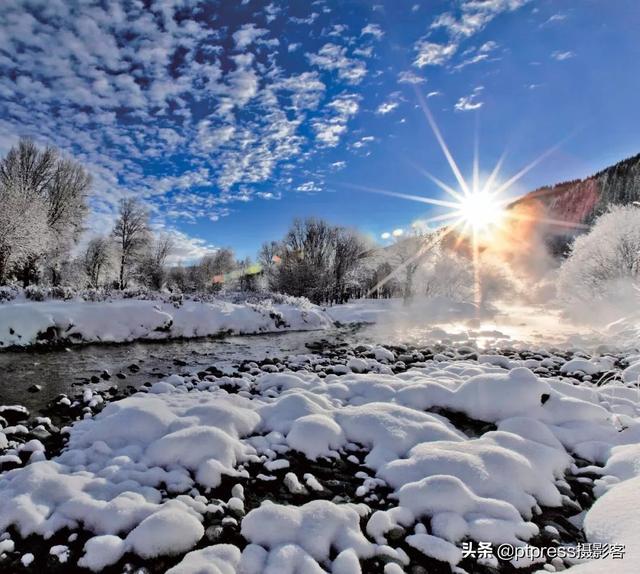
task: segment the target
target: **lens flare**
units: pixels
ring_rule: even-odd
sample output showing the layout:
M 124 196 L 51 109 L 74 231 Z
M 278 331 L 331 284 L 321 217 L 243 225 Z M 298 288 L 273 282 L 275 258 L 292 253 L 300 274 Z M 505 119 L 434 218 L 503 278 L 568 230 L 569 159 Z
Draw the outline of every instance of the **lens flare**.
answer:
M 490 192 L 482 190 L 474 190 L 460 202 L 459 215 L 464 225 L 475 233 L 486 234 L 490 232 L 494 227 L 500 225 L 504 219 L 506 210 L 502 202 L 496 199 Z

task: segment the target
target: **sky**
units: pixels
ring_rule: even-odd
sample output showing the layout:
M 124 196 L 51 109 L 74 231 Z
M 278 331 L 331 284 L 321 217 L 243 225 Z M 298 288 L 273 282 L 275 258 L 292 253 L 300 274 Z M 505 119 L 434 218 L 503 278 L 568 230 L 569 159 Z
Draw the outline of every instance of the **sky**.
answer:
M 430 110 L 465 177 L 470 174 L 476 147 L 482 173 L 489 173 L 504 153 L 500 179 L 505 180 L 548 150 L 553 150 L 508 191 L 515 196 L 545 184 L 583 177 L 639 151 L 640 95 L 640 4 L 635 0 L 316 0 L 236 0 L 149 0 L 139 1 L 3 0 L 0 15 L 0 151 L 2 155 L 23 136 L 56 146 L 83 162 L 94 176 L 88 234 L 108 233 L 121 198 L 132 194 L 147 204 L 155 227 L 175 234 L 177 260 L 189 262 L 218 247 L 231 246 L 240 257 L 253 256 L 264 241 L 281 238 L 294 217 L 318 216 L 343 226 L 355 227 L 382 244 L 436 213 L 439 208 L 378 193 L 370 189 L 440 198 L 443 192 L 425 175 L 425 171 L 454 187 L 458 186 L 424 114 Z

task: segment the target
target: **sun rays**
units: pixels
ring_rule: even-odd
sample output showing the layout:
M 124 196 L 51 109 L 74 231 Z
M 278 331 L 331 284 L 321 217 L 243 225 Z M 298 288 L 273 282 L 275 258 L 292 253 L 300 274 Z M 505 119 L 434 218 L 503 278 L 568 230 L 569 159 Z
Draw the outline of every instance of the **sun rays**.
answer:
M 508 230 L 508 222 L 514 223 L 531 221 L 569 228 L 586 228 L 584 224 L 549 218 L 542 215 L 523 214 L 511 207 L 527 194 L 516 196 L 508 194 L 523 177 L 561 146 L 564 140 L 548 149 L 510 177 L 501 180 L 500 174 L 505 157 L 504 153 L 486 179 L 481 182 L 478 137 L 474 142 L 474 153 L 471 180 L 465 179 L 435 120 L 424 98 L 417 92 L 418 101 L 456 181 L 455 188 L 433 175 L 421 166 L 407 162 L 448 196 L 444 199 L 414 194 L 404 193 L 358 185 L 344 184 L 350 188 L 443 208 L 445 211 L 421 220 L 425 225 L 437 224 L 439 232 L 427 234 L 412 256 L 403 262 L 371 289 L 370 294 L 375 292 L 409 266 L 414 264 L 446 237 L 454 232 L 458 235 L 456 246 L 466 239 L 470 247 L 474 281 L 474 301 L 479 308 L 482 302 L 481 269 L 481 249 L 492 242 L 505 241 L 505 234 Z

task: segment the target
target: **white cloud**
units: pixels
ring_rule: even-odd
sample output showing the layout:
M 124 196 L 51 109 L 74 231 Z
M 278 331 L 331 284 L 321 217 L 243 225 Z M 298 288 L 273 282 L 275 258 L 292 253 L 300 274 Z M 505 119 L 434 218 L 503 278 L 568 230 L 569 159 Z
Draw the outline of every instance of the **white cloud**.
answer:
M 497 43 L 493 41 L 488 41 L 477 48 L 471 48 L 465 51 L 464 55 L 468 56 L 458 64 L 454 66 L 454 70 L 459 70 L 467 66 L 491 59 L 497 59 L 491 56 L 497 49 L 499 47 Z
M 455 110 L 460 111 L 471 111 L 479 109 L 483 106 L 483 102 L 478 100 L 480 90 L 476 89 L 472 94 L 465 96 L 459 98 L 455 105 Z
M 546 21 L 541 24 L 541 26 L 549 25 L 559 23 L 564 21 L 569 17 L 565 14 L 561 13 L 556 13 L 549 17 Z
M 301 184 L 296 187 L 296 191 L 309 193 L 314 192 L 318 192 L 323 191 L 321 187 L 313 181 L 308 181 Z
M 444 13 L 438 16 L 431 25 L 432 29 L 444 28 L 453 38 L 463 38 L 472 36 L 484 29 L 489 22 L 502 13 L 515 11 L 525 5 L 530 0 L 463 0 L 460 6 L 460 15 L 456 16 L 449 12 Z
M 347 130 L 347 124 L 350 118 L 354 116 L 359 110 L 359 97 L 353 94 L 344 94 L 337 97 L 326 106 L 327 116 L 321 119 L 317 119 L 312 122 L 312 125 L 316 134 L 316 141 L 323 147 L 335 147 L 339 142 L 341 137 Z
M 377 39 L 383 38 L 384 32 L 378 24 L 368 24 L 361 30 L 361 36 L 370 35 Z
M 458 43 L 440 44 L 423 39 L 418 41 L 414 47 L 417 53 L 417 55 L 414 61 L 414 65 L 420 68 L 430 65 L 433 66 L 439 66 L 447 63 L 456 52 L 458 47 Z
M 281 7 L 277 6 L 274 2 L 266 6 L 265 9 L 266 19 L 267 23 L 271 23 L 272 21 L 276 19 L 277 15 L 281 12 Z
M 554 51 L 551 55 L 552 58 L 558 61 L 564 61 L 572 58 L 575 57 L 575 53 L 571 51 Z
M 400 237 L 404 234 L 404 230 L 401 228 L 396 228 L 398 229 L 394 229 L 391 234 L 394 237 Z
M 442 95 L 442 92 L 435 90 L 437 91 L 432 91 L 427 93 L 427 98 L 430 98 Z
M 237 49 L 242 50 L 246 48 L 253 43 L 259 38 L 268 34 L 268 30 L 259 28 L 256 28 L 255 24 L 251 23 L 244 25 L 232 35 Z
M 327 43 L 315 54 L 307 54 L 307 58 L 311 64 L 330 71 L 337 71 L 339 77 L 349 83 L 354 84 L 360 83 L 366 74 L 366 65 L 363 61 L 348 57 L 346 48 L 333 43 Z
M 425 83 L 427 80 L 424 78 L 419 76 L 409 69 L 408 71 L 401 71 L 398 75 L 398 83 L 416 84 Z
M 357 141 L 352 144 L 352 148 L 359 149 L 363 148 L 374 141 L 375 141 L 375 137 L 371 136 L 364 136 Z
M 219 249 L 217 247 L 200 238 L 192 237 L 178 230 L 173 229 L 163 229 L 171 238 L 173 242 L 173 247 L 172 252 L 168 260 L 169 264 L 188 264 L 193 263 L 200 259 L 205 255 L 213 253 Z
M 389 232 L 382 232 L 380 236 L 383 240 L 387 240 L 391 238 L 391 233 Z
M 429 65 L 445 66 L 457 51 L 462 42 L 480 32 L 495 18 L 503 13 L 515 11 L 525 5 L 530 0 L 462 0 L 457 13 L 447 12 L 441 14 L 436 17 L 430 26 L 431 30 L 444 30 L 448 36 L 448 41 L 441 43 L 432 42 L 426 37 L 421 38 L 414 46 L 417 55 L 414 61 L 414 66 L 421 67 Z M 481 57 L 476 61 L 482 61 L 486 57 Z
M 389 102 L 384 102 L 378 106 L 377 111 L 376 109 L 376 114 L 381 115 L 385 115 L 391 112 L 399 106 L 398 101 L 387 101 Z

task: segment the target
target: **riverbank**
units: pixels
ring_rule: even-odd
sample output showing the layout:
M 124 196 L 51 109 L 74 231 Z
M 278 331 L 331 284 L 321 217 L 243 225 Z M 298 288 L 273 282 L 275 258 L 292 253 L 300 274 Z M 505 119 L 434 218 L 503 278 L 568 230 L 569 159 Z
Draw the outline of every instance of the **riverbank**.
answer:
M 0 305 L 0 349 L 63 346 L 94 343 L 121 343 L 139 340 L 159 340 L 277 332 L 319 330 L 333 326 L 333 320 L 319 307 L 299 298 L 282 298 L 277 302 L 267 297 L 256 301 L 233 302 L 213 299 L 205 301 L 191 300 L 178 301 L 127 299 L 108 300 L 96 302 L 80 301 L 10 301 Z

